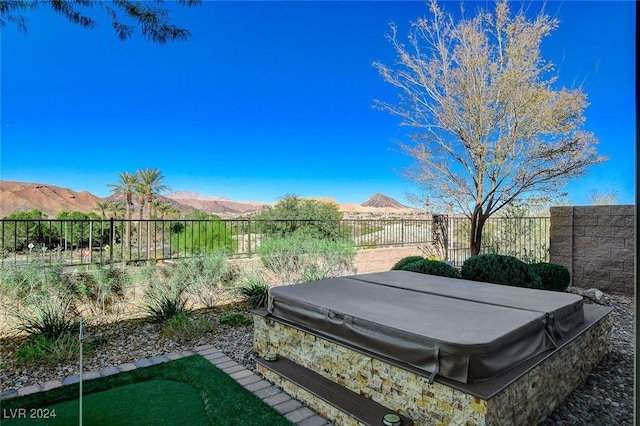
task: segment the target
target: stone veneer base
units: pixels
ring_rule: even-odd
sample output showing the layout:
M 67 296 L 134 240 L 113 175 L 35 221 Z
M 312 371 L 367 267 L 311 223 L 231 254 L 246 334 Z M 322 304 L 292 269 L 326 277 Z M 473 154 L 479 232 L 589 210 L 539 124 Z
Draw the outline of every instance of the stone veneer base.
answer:
M 547 416 L 581 383 L 608 352 L 612 322 L 611 309 L 592 305 L 585 305 L 585 324 L 553 352 L 505 374 L 496 384 L 485 382 L 480 386 L 457 384 L 438 378 L 430 385 L 428 378 L 359 350 L 339 344 L 312 332 L 258 313 L 254 317 L 254 349 L 257 356 L 263 356 L 268 352 L 275 352 L 353 391 L 371 399 L 414 420 L 416 425 L 479 425 L 514 426 L 535 425 Z M 357 420 L 277 374 L 258 365 L 258 372 L 293 396 L 306 403 L 323 416 L 341 425 L 360 425 Z M 477 389 L 492 389 L 483 396 Z

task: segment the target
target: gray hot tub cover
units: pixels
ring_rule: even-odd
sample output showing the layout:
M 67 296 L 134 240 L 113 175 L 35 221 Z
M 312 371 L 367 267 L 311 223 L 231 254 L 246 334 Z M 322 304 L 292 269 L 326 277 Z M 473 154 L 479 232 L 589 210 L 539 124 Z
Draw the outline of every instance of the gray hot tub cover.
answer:
M 268 308 L 269 314 L 339 341 L 417 368 L 432 378 L 437 374 L 464 383 L 491 379 L 524 361 L 556 347 L 558 340 L 584 321 L 581 297 L 572 294 L 520 288 L 427 275 L 404 271 L 391 271 L 379 273 L 349 276 L 270 289 Z

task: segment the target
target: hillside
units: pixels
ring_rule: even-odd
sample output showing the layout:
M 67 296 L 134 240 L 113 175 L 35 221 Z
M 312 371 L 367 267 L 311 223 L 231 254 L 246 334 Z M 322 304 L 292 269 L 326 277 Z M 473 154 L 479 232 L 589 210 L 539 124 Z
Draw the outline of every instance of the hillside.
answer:
M 100 198 L 86 191 L 78 192 L 69 189 L 47 184 L 10 181 L 0 181 L 0 217 L 4 217 L 14 212 L 40 210 L 49 217 L 54 217 L 62 211 L 98 212 L 95 205 L 99 202 L 113 199 L 124 202 L 122 195 L 112 195 L 106 198 Z M 226 219 L 258 212 L 268 206 L 267 203 L 235 201 L 222 197 L 207 196 L 193 192 L 179 191 L 155 196 L 158 200 L 169 203 L 181 213 L 186 214 L 198 210 L 211 214 L 216 214 Z M 421 211 L 403 205 L 394 199 L 383 194 L 377 193 L 361 204 L 340 204 L 330 197 L 309 197 L 337 204 L 346 217 L 357 218 L 404 216 L 421 214 Z M 134 196 L 132 210 L 137 218 L 137 201 Z
M 183 205 L 212 214 L 216 214 L 225 217 L 236 216 L 256 212 L 262 210 L 267 204 L 256 202 L 242 202 L 234 201 L 221 197 L 216 197 L 206 196 L 191 192 L 179 191 L 181 192 L 173 192 L 165 195 L 166 198 L 176 201 Z
M 69 189 L 47 184 L 10 181 L 0 181 L 0 218 L 15 212 L 30 211 L 36 209 L 40 210 L 50 217 L 54 217 L 59 213 L 63 211 L 79 211 L 85 213 L 90 213 L 101 199 L 86 191 L 76 192 Z
M 394 199 L 390 197 L 380 193 L 376 193 L 362 204 L 362 206 L 367 207 L 384 208 L 407 209 L 408 207 L 403 205 Z

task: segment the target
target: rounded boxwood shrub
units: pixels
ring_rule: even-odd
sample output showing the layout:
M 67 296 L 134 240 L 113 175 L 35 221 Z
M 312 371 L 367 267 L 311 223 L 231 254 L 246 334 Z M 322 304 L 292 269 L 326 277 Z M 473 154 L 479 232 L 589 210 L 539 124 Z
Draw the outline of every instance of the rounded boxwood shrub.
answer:
M 403 258 L 396 263 L 392 268 L 392 270 L 403 270 L 403 268 L 407 265 L 417 261 L 426 260 L 424 257 L 415 255 L 416 256 L 410 256 Z
M 438 276 L 454 278 L 459 278 L 459 274 L 456 268 L 444 262 L 425 259 L 421 259 L 408 264 L 402 270 Z
M 540 277 L 542 281 L 542 286 L 544 290 L 564 291 L 568 288 L 570 281 L 570 273 L 568 269 L 562 265 L 551 263 L 546 263 L 535 263 L 530 265 L 533 269 Z
M 542 281 L 539 275 L 530 266 L 514 257 L 510 256 L 494 254 L 483 254 L 470 257 L 463 264 L 460 275 L 464 279 L 506 285 L 521 287 L 542 289 Z

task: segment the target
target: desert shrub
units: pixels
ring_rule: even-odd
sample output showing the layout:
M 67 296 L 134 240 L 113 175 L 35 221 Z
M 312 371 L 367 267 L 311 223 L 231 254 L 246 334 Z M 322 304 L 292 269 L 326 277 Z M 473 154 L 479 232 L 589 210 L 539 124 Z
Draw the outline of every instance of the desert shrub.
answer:
M 272 273 L 280 283 L 289 284 L 293 283 L 304 282 L 311 277 L 315 280 L 329 278 L 348 274 L 355 271 L 353 263 L 356 253 L 354 247 L 349 241 L 343 240 L 317 239 L 300 233 L 295 233 L 289 236 L 280 238 L 266 238 L 262 241 L 258 250 L 258 254 L 265 268 Z
M 180 260 L 170 272 L 170 279 L 176 286 L 185 285 L 188 293 L 193 296 L 195 300 L 207 308 L 211 308 L 215 306 L 225 299 L 225 295 L 223 291 L 223 280 L 227 275 L 227 268 L 225 251 L 217 250 Z
M 415 255 L 416 256 L 409 256 L 401 259 L 390 269 L 395 270 L 403 270 L 405 266 L 406 266 L 411 263 L 418 261 L 424 260 L 425 258 L 424 257 Z
M 94 264 L 89 266 L 86 271 L 79 271 L 69 275 L 69 281 L 74 290 L 75 294 L 89 307 L 90 313 L 95 319 L 106 320 L 106 315 L 120 313 L 118 308 L 121 308 L 125 300 L 125 294 L 129 281 L 129 276 L 125 269 L 107 263 L 105 264 Z
M 444 262 L 433 260 L 429 260 L 423 258 L 423 259 L 409 263 L 402 268 L 401 270 L 445 277 L 458 278 L 459 274 L 456 268 Z
M 546 290 L 561 291 L 565 291 L 568 287 L 571 279 L 569 270 L 565 267 L 561 265 L 550 263 L 534 263 L 529 265 L 540 277 L 542 281 L 542 288 Z
M 219 321 L 221 325 L 228 325 L 232 327 L 247 327 L 252 325 L 253 321 L 251 318 L 247 317 L 241 313 L 228 313 L 221 317 Z
M 63 267 L 61 263 L 48 263 L 39 259 L 33 259 L 22 264 L 9 263 L 3 264 L 0 270 L 0 293 L 4 300 L 21 301 L 31 295 L 44 294 L 48 291 L 65 288 L 67 285 L 63 272 Z
M 464 279 L 506 285 L 542 289 L 542 281 L 539 275 L 528 265 L 512 256 L 493 254 L 483 254 L 468 258 L 464 263 L 461 270 L 461 277 Z

